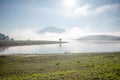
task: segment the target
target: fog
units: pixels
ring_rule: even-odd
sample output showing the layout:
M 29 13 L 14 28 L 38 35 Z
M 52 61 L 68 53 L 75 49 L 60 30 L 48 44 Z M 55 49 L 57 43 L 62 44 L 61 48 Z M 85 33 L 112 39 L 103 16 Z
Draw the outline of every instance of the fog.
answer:
M 119 36 L 120 34 L 120 32 L 99 32 L 91 30 L 86 28 L 82 28 L 82 29 L 78 27 L 73 27 L 68 29 L 67 27 L 65 30 L 65 32 L 61 33 L 53 33 L 47 32 L 43 34 L 38 33 L 38 31 L 40 30 L 31 28 L 23 29 L 16 29 L 8 35 L 12 37 L 16 40 L 59 40 L 59 38 L 62 38 L 64 40 L 68 40 L 79 39 L 81 37 L 88 35 L 110 35 Z

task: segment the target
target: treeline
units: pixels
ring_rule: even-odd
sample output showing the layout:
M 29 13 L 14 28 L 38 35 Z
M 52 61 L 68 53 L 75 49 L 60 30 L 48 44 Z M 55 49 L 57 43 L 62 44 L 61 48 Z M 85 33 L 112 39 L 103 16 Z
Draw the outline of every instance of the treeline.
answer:
M 4 34 L 0 33 L 0 40 L 13 40 L 15 39 L 11 38 L 8 36 Z

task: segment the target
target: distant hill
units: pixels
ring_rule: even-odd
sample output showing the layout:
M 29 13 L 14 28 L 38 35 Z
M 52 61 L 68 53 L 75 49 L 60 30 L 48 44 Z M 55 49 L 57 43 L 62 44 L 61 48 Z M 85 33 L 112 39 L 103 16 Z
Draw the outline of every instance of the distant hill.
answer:
M 120 41 L 120 37 L 116 36 L 106 35 L 90 35 L 77 39 L 80 40 L 96 40 L 109 41 Z
M 39 31 L 37 32 L 43 34 L 48 32 L 53 33 L 62 33 L 66 31 L 63 29 L 61 29 L 51 26 L 43 29 L 42 29 Z

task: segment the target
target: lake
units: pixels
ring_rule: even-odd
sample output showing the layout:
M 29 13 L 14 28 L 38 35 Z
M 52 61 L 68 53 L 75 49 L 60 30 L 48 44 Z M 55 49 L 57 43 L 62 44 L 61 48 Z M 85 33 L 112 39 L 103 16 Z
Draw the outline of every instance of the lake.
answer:
M 55 44 L 51 44 L 39 45 L 35 45 L 19 46 L 5 47 L 1 47 L 0 49 L 0 53 L 3 54 L 31 54 L 35 53 L 40 54 L 46 54 L 50 53 L 48 54 L 57 53 L 55 54 L 60 53 L 75 53 L 90 52 L 109 52 L 120 51 L 120 42 L 118 41 L 93 41 L 95 42 L 91 41 L 80 41 L 72 40 L 74 41 L 69 41 L 69 43 Z

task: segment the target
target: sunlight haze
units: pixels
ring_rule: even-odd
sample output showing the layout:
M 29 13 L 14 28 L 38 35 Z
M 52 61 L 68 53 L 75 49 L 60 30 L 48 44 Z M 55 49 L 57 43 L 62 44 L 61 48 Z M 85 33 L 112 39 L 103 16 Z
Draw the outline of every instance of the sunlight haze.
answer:
M 17 40 L 25 40 L 29 39 L 34 40 L 59 40 L 57 39 L 62 38 L 65 40 L 72 39 L 76 39 L 86 35 L 95 34 L 100 34 L 115 35 L 119 36 L 120 34 L 120 1 L 118 0 L 0 0 L 0 33 L 2 33 L 12 37 Z M 43 34 L 37 32 L 41 30 L 41 29 L 45 29 L 50 26 L 52 26 L 59 29 L 64 29 L 64 32 L 61 33 L 47 32 Z

